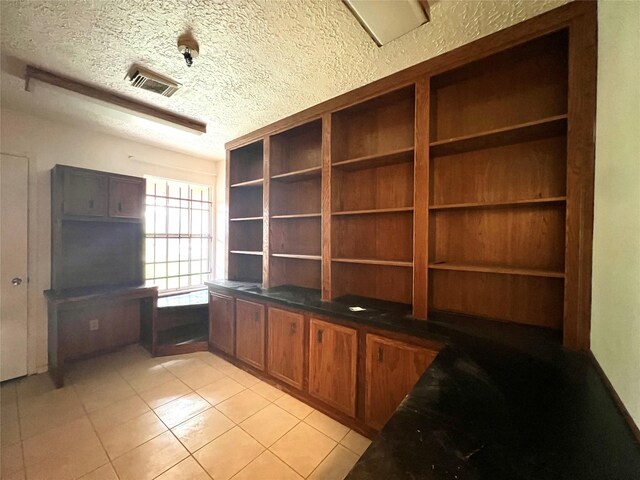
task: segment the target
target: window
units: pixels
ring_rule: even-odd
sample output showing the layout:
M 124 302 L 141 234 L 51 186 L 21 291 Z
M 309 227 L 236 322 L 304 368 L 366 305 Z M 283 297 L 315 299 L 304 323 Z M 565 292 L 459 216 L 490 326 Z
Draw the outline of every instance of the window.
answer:
M 146 209 L 146 236 L 145 267 L 146 285 L 151 286 L 158 286 L 161 291 L 193 288 L 202 285 L 211 272 L 210 255 L 212 246 L 211 223 L 211 192 L 208 186 L 190 184 L 146 176 L 147 180 Z

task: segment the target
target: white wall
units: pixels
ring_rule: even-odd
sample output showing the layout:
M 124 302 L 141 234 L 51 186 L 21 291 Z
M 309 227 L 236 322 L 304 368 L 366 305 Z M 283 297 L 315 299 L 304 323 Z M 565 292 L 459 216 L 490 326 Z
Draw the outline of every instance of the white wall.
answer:
M 640 1 L 599 1 L 599 13 L 598 80 L 596 156 L 591 349 L 637 425 L 640 425 Z
M 42 292 L 50 287 L 50 170 L 56 163 L 136 176 L 149 175 L 216 186 L 216 170 L 219 163 L 186 155 L 73 126 L 58 123 L 15 111 L 3 109 L 1 113 L 0 149 L 2 153 L 27 157 L 29 164 L 29 268 L 28 373 L 43 372 L 47 367 L 47 324 L 46 303 Z

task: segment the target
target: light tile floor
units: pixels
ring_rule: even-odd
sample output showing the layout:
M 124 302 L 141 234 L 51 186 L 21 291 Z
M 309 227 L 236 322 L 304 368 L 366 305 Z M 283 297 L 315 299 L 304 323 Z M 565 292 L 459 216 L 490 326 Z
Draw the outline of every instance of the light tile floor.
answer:
M 0 406 L 1 480 L 45 480 L 88 479 L 97 480 L 194 479 L 235 480 L 342 479 L 368 447 L 369 440 L 311 407 L 208 352 L 168 357 L 153 358 L 140 346 L 131 346 L 122 351 L 70 365 L 64 389 L 55 390 L 47 373 L 1 384 Z

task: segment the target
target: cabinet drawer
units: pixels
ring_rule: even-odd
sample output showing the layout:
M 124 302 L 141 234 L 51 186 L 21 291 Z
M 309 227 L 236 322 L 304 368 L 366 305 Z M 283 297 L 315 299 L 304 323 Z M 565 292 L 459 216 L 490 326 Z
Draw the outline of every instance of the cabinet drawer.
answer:
M 311 318 L 310 323 L 309 350 L 309 393 L 315 397 L 350 416 L 355 417 L 356 409 L 357 363 L 357 331 L 353 329 Z
M 304 338 L 304 317 L 300 314 L 275 308 L 269 308 L 268 319 L 268 373 L 286 383 L 299 389 L 303 389 Z
M 262 305 L 243 300 L 236 299 L 236 357 L 240 360 L 260 370 L 264 370 L 265 336 L 265 327 L 264 308 Z

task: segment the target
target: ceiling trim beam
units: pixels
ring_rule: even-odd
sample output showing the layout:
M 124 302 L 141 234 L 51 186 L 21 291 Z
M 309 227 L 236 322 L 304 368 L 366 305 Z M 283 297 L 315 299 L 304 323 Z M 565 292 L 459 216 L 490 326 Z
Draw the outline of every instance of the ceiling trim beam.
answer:
M 31 66 L 27 66 L 25 76 L 25 90 L 30 91 L 30 80 L 36 80 L 73 92 L 122 108 L 172 124 L 190 130 L 200 133 L 206 133 L 206 123 L 201 122 L 127 97 L 65 77 Z

